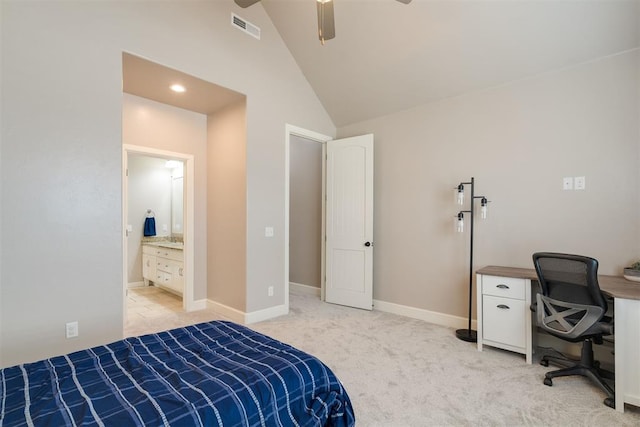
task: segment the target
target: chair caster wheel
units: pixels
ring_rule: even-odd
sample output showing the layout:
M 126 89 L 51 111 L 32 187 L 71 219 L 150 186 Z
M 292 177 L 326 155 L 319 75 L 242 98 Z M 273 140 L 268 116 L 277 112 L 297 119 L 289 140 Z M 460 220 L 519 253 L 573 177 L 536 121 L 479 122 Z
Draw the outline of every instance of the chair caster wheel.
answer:
M 552 385 L 552 380 L 550 378 L 546 378 L 546 376 L 543 382 L 544 384 L 548 386 L 552 386 L 553 384 Z
M 549 366 L 549 361 L 545 359 L 543 359 L 540 361 L 540 365 L 547 367 Z
M 607 406 L 613 409 L 615 409 L 615 398 L 607 397 L 609 398 L 605 398 L 603 403 Z

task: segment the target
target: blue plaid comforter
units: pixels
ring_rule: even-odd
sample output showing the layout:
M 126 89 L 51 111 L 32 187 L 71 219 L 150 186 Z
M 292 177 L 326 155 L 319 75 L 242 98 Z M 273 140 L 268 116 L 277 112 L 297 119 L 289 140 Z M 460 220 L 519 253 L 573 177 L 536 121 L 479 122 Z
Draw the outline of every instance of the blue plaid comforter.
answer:
M 92 425 L 105 426 L 351 426 L 355 424 L 352 407 L 347 393 L 330 369 L 314 357 L 283 343 L 231 322 L 214 321 L 144 336 L 124 339 L 111 344 L 0 370 L 0 427 L 29 425 L 44 426 Z

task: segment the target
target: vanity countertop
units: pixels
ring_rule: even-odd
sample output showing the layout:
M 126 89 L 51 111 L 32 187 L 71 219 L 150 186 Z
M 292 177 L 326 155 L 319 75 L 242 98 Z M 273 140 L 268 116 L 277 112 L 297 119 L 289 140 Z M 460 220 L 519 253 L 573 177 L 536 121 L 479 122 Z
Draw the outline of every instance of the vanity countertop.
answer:
M 146 245 L 160 247 L 171 249 L 174 249 L 183 250 L 184 248 L 183 242 L 158 241 L 152 241 L 150 242 L 142 242 L 143 245 Z

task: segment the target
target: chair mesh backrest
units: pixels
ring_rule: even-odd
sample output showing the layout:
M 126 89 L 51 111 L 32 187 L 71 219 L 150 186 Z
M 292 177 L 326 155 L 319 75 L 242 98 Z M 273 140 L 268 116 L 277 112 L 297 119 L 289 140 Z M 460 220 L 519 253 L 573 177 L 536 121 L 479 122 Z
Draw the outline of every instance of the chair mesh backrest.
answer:
M 592 258 L 576 255 L 552 253 L 535 253 L 533 257 L 534 264 L 541 286 L 543 294 L 557 300 L 579 304 L 601 306 L 606 312 L 607 304 L 601 293 L 597 278 L 598 261 Z

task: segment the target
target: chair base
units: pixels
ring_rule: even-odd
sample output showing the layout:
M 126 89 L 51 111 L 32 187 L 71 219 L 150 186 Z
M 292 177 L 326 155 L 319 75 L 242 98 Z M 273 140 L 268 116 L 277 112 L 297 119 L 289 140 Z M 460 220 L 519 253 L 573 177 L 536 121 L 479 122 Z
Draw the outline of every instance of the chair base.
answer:
M 615 394 L 614 389 L 605 382 L 605 378 L 611 380 L 615 378 L 613 373 L 600 368 L 599 362 L 594 360 L 592 344 L 591 339 L 584 341 L 581 352 L 581 358 L 578 362 L 547 355 L 543 357 L 540 363 L 544 366 L 548 366 L 550 362 L 564 367 L 564 368 L 546 373 L 544 381 L 545 385 L 552 386 L 552 378 L 575 375 L 580 375 L 588 378 L 605 392 L 607 396 L 603 403 L 611 408 L 615 408 Z

